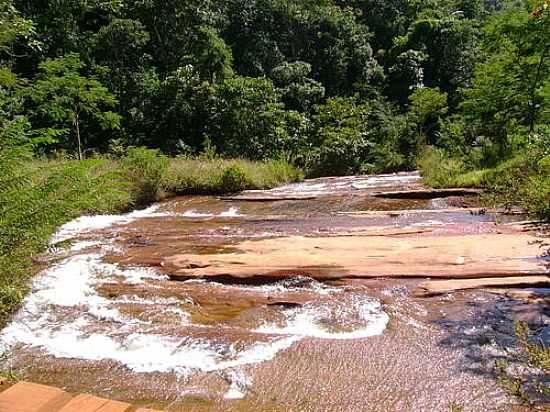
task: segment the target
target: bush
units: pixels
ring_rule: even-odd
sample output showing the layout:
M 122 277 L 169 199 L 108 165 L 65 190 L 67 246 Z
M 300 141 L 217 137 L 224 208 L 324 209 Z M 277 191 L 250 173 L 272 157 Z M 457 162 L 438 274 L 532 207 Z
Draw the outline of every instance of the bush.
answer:
M 50 237 L 57 227 L 80 214 L 122 210 L 129 205 L 131 197 L 121 189 L 119 179 L 108 166 L 109 162 L 101 160 L 40 162 L 33 161 L 24 149 L 4 147 L 0 151 L 0 323 L 5 321 L 9 315 L 20 303 L 27 289 L 27 280 L 34 273 L 30 257 L 42 251 L 47 245 Z
M 253 185 L 251 177 L 237 164 L 233 164 L 225 168 L 221 177 L 220 182 L 220 189 L 224 192 L 235 192 L 247 189 L 252 187 Z
M 445 187 L 454 186 L 454 181 L 456 177 L 465 172 L 465 168 L 462 160 L 448 157 L 443 149 L 438 149 L 431 146 L 426 146 L 423 150 L 417 161 L 417 164 L 424 178 L 425 183 L 430 186 L 438 188 Z
M 122 163 L 126 176 L 133 188 L 135 199 L 138 204 L 144 204 L 159 199 L 163 191 L 163 181 L 169 166 L 169 159 L 157 150 L 149 149 L 141 147 L 137 148 L 129 148 L 127 156 L 122 161 Z
M 264 189 L 299 180 L 303 177 L 301 171 L 287 162 L 282 160 L 262 162 L 253 162 L 245 160 L 228 160 L 220 159 L 202 160 L 178 158 L 171 161 L 169 170 L 164 184 L 165 190 L 171 193 L 183 195 L 190 194 L 218 194 L 226 191 L 222 182 L 224 173 L 227 173 L 226 180 L 227 186 L 234 190 L 237 185 L 230 184 L 229 174 L 234 172 L 225 172 L 230 168 L 237 168 L 246 175 L 244 181 L 247 185 L 240 186 L 235 190 L 248 189 Z
M 512 207 L 519 206 L 531 215 L 550 221 L 550 133 L 546 133 L 532 136 L 531 141 L 524 150 L 517 149 L 513 157 L 490 168 L 477 168 L 472 158 L 476 158 L 478 152 L 474 150 L 464 157 L 451 157 L 444 150 L 431 147 L 425 147 L 417 163 L 427 184 L 434 187 L 480 187 L 488 189 L 489 193 L 488 200 L 496 206 Z

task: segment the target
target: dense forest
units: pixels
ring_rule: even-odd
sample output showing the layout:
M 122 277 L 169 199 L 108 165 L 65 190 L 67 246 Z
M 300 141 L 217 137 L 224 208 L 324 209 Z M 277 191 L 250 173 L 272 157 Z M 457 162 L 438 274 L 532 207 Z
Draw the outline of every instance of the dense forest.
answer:
M 477 166 L 493 166 L 524 146 L 548 134 L 550 13 L 548 1 L 450 0 L 437 1 L 383 0 L 223 0 L 219 1 L 95 0 L 1 0 L 2 36 L 0 90 L 0 116 L 2 145 L 9 140 L 32 145 L 36 155 L 70 155 L 90 157 L 100 153 L 120 153 L 132 145 L 161 149 L 165 154 L 194 156 L 208 147 L 224 156 L 254 159 L 285 158 L 315 175 L 402 170 L 415 167 L 422 146 L 429 144 Z

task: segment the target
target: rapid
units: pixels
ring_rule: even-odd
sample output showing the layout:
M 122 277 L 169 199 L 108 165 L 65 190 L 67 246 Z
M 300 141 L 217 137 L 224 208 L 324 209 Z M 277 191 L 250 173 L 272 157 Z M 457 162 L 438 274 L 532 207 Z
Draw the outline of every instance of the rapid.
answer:
M 497 386 L 489 364 L 503 354 L 513 338 L 513 318 L 548 325 L 547 305 L 510 299 L 502 289 L 473 289 L 423 296 L 415 292 L 421 283 L 434 278 L 473 278 L 479 273 L 514 271 L 524 274 L 545 274 L 544 265 L 527 236 L 537 237 L 521 225 L 522 216 L 507 216 L 477 208 L 478 196 L 429 196 L 412 199 L 377 197 L 380 192 L 422 189 L 421 177 L 415 173 L 315 179 L 266 191 L 253 191 L 229 197 L 195 196 L 175 198 L 123 216 L 85 216 L 62 226 L 54 236 L 45 263 L 21 309 L 0 333 L 2 365 L 33 381 L 170 411 L 245 411 L 448 411 L 451 405 L 465 405 L 465 410 L 480 411 L 513 408 L 514 402 Z M 505 245 L 514 236 L 514 258 L 486 249 L 487 245 Z

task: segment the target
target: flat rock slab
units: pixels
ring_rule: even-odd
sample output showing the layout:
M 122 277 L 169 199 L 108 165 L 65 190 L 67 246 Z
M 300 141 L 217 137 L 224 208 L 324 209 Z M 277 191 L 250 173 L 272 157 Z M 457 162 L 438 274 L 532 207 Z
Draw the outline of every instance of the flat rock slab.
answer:
M 446 280 L 427 281 L 418 285 L 413 292 L 415 296 L 432 296 L 444 294 L 462 290 L 486 288 L 496 288 L 526 286 L 530 287 L 550 285 L 550 276 L 524 276 L 522 277 L 494 278 L 470 279 Z
M 478 189 L 456 188 L 451 188 L 447 189 L 423 189 L 403 190 L 395 191 L 377 192 L 372 194 L 373 196 L 378 198 L 399 199 L 429 199 L 442 198 L 454 196 L 468 196 L 479 195 L 483 193 L 483 190 Z
M 503 295 L 509 298 L 517 300 L 535 303 L 546 303 L 550 306 L 550 288 L 546 287 L 540 287 L 537 285 L 526 288 L 492 288 L 487 290 L 490 292 L 496 294 Z
M 536 257 L 541 253 L 534 236 L 522 233 L 458 236 L 405 236 L 399 237 L 377 236 L 321 237 L 287 237 L 244 242 L 234 245 L 238 252 L 222 254 L 203 254 L 185 253 L 168 256 L 162 259 L 162 265 L 174 279 L 230 277 L 235 278 L 253 278 L 257 277 L 280 278 L 302 275 L 324 280 L 351 277 L 428 277 L 454 279 L 504 277 L 524 275 L 546 275 L 548 271 L 543 262 Z
M 399 210 L 377 211 L 365 211 L 343 212 L 338 212 L 339 215 L 363 217 L 370 217 L 377 218 L 381 216 L 385 216 L 394 217 L 410 215 L 421 215 L 458 214 L 463 213 L 473 215 L 496 214 L 511 215 L 522 214 L 525 212 L 517 211 L 509 211 L 505 209 L 472 208 L 448 208 L 446 209 L 405 209 Z
M 293 201 L 310 200 L 314 200 L 320 197 L 323 197 L 323 195 L 300 195 L 272 194 L 267 195 L 265 194 L 239 194 L 241 195 L 219 197 L 221 200 L 228 201 L 255 202 L 263 202 L 286 201 Z

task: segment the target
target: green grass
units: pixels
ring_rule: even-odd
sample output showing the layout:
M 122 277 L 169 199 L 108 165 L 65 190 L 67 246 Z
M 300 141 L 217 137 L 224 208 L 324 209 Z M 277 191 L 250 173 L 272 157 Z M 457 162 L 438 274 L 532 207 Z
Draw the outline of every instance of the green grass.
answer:
M 275 187 L 282 184 L 302 179 L 303 175 L 300 171 L 284 161 L 269 161 L 260 163 L 243 160 L 226 160 L 222 159 L 200 160 L 173 159 L 170 163 L 166 176 L 162 184 L 164 191 L 175 194 L 218 194 L 249 189 L 262 189 Z
M 426 148 L 417 162 L 426 184 L 436 188 L 461 187 L 487 188 L 486 202 L 494 206 L 507 207 L 519 206 L 532 216 L 546 220 L 550 220 L 550 154 L 538 147 L 534 147 L 516 153 L 510 158 L 491 168 L 477 168 L 470 166 L 467 158 L 457 158 L 449 157 L 442 149 Z
M 4 323 L 20 304 L 28 290 L 29 280 L 40 267 L 32 262 L 47 247 L 49 238 L 60 225 L 83 214 L 122 213 L 174 195 L 191 194 L 219 194 L 247 189 L 269 188 L 301 179 L 302 173 L 283 161 L 255 162 L 240 160 L 206 159 L 195 160 L 183 159 L 170 159 L 153 150 L 139 148 L 131 149 L 124 159 L 97 158 L 82 161 L 70 160 L 33 160 L 23 149 L 1 148 L 0 153 L 0 324 Z

